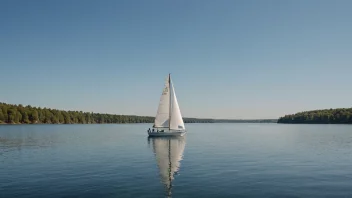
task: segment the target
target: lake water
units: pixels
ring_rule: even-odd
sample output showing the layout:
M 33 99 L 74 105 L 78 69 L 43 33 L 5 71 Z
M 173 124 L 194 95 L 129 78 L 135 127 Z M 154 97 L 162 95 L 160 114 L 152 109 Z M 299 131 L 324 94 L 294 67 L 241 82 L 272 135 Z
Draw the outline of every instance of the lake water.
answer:
M 36 125 L 0 126 L 0 198 L 31 197 L 35 198 L 44 197 L 166 197 L 237 197 L 352 197 L 352 125 L 296 125 L 274 124 L 190 124 L 186 125 L 188 133 L 184 138 L 162 139 L 158 138 L 148 139 L 146 131 L 150 124 L 100 125 Z

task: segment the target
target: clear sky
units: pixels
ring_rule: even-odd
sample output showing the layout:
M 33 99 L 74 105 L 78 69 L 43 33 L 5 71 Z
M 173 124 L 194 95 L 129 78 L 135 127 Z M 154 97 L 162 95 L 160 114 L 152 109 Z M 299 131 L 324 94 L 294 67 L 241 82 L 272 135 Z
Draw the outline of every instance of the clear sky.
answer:
M 248 119 L 255 118 L 277 118 L 283 115 L 300 111 L 324 108 L 352 107 L 352 1 L 347 0 L 329 1 L 323 0 L 259 1 L 247 0 L 149 0 L 106 0 L 102 1 L 80 0 L 31 0 L 0 0 L 0 101 L 13 104 L 20 104 L 70 110 L 77 110 L 123 114 L 149 115 L 155 116 L 165 77 L 170 71 L 183 117 L 228 118 Z

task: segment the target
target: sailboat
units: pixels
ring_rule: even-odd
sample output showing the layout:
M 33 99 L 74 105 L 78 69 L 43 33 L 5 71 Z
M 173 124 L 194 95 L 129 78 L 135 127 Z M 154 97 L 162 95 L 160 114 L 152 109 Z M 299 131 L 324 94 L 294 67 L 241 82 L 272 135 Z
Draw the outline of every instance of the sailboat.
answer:
M 148 146 L 152 141 L 153 150 L 156 159 L 160 177 L 161 181 L 165 188 L 166 194 L 167 197 L 171 197 L 172 191 L 173 183 L 176 174 L 178 176 L 181 165 L 181 161 L 183 160 L 183 154 L 185 149 L 186 141 L 186 137 L 148 137 Z
M 161 95 L 157 112 L 152 130 L 148 129 L 148 136 L 183 136 L 186 132 L 186 131 L 182 117 L 173 85 L 170 73 L 165 81 L 165 84 Z

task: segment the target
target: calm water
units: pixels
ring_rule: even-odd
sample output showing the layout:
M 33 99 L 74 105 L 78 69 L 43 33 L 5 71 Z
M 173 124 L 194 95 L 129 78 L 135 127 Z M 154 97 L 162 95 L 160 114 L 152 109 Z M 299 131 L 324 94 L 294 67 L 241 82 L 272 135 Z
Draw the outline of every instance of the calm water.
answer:
M 294 125 L 272 124 L 192 124 L 186 125 L 189 132 L 185 138 L 173 139 L 148 139 L 146 131 L 150 124 L 129 125 L 44 125 L 0 126 L 0 197 L 52 197 L 166 197 L 169 193 L 173 197 L 352 197 L 352 125 Z

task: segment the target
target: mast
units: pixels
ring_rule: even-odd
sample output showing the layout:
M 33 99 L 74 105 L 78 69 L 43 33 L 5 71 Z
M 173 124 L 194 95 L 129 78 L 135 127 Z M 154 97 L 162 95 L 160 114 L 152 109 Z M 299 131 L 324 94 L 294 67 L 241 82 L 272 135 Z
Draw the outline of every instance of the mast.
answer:
M 169 97 L 169 130 L 170 132 L 171 122 L 171 77 L 169 72 L 169 94 L 170 92 Z

